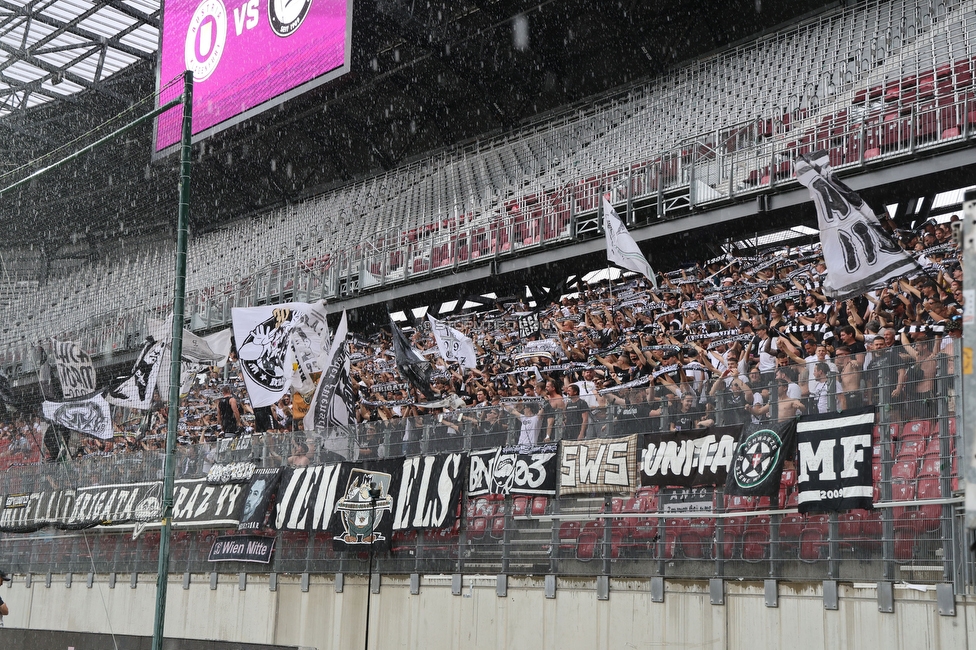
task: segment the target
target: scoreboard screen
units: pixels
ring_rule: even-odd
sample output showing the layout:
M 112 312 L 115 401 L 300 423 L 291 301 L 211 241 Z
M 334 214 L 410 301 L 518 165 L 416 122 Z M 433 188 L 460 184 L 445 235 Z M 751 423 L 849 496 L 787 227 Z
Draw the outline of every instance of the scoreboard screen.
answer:
M 160 52 L 157 80 L 158 106 L 180 95 L 183 84 L 166 85 L 187 70 L 191 70 L 194 78 L 193 129 L 195 142 L 262 112 L 347 72 L 350 66 L 352 0 L 165 0 L 163 4 Z M 181 125 L 179 110 L 173 109 L 157 118 L 154 150 L 158 155 L 174 150 L 180 139 Z

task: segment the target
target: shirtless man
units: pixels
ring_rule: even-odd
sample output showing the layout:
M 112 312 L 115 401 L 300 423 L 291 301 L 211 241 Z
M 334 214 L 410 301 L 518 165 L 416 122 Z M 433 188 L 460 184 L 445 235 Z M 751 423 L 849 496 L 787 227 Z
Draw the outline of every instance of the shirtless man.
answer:
M 783 422 L 787 420 L 791 420 L 801 413 L 805 413 L 807 409 L 806 405 L 801 401 L 793 398 L 786 394 L 789 383 L 781 379 L 776 382 L 777 391 L 778 389 L 776 404 L 776 417 L 772 419 L 778 422 Z
M 857 359 L 846 346 L 839 346 L 836 351 L 836 363 L 841 390 L 839 396 L 840 410 L 860 408 L 863 404 L 863 398 L 861 390 L 861 368 L 858 364 Z

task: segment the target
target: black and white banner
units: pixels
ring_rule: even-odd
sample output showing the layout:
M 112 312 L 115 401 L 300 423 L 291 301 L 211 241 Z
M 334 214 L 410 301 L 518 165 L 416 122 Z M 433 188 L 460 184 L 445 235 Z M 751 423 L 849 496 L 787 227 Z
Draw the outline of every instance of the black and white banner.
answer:
M 645 434 L 640 437 L 640 480 L 642 486 L 678 486 L 689 487 L 705 485 L 725 486 L 728 470 L 731 465 L 741 430 L 741 426 L 727 427 L 663 433 Z
M 245 493 L 238 519 L 238 530 L 258 530 L 265 527 L 268 511 L 276 492 L 281 474 L 281 468 L 262 468 L 254 470 L 246 486 Z
M 282 398 L 292 374 L 293 353 L 289 341 L 291 331 L 308 305 L 304 303 L 287 303 L 248 308 L 232 308 L 233 327 L 242 375 L 253 407 L 270 406 Z
M 839 413 L 821 414 L 801 417 L 797 423 L 798 479 L 798 508 L 801 513 L 839 511 L 854 509 L 872 509 L 873 503 L 872 461 L 873 452 L 872 435 L 875 419 L 873 406 L 863 409 L 853 409 Z
M 791 457 L 795 443 L 796 421 L 792 419 L 785 422 L 777 423 L 750 424 L 743 427 L 728 474 L 726 484 L 726 494 L 746 496 L 778 496 L 783 464 L 787 457 Z
M 218 537 L 214 542 L 207 557 L 209 562 L 231 561 L 261 563 L 266 564 L 270 563 L 275 543 L 275 537 L 252 535 L 229 535 Z
M 662 513 L 673 514 L 685 514 L 705 512 L 711 512 L 714 508 L 714 489 L 709 487 L 697 487 L 693 488 L 662 488 L 659 493 L 659 508 Z
M 399 481 L 403 463 L 396 460 L 370 462 L 367 467 L 354 467 L 350 470 L 342 496 L 336 502 L 336 515 L 332 519 L 333 549 L 338 551 L 349 550 L 362 550 L 363 546 L 378 550 L 389 550 L 392 534 L 392 515 L 393 505 L 392 486 Z
M 330 530 L 330 523 L 334 513 L 336 501 L 343 495 L 351 465 L 338 463 L 297 468 L 286 468 L 282 471 L 275 508 L 274 527 L 279 530 L 321 532 Z
M 823 294 L 834 300 L 842 300 L 859 295 L 913 272 L 921 271 L 919 264 L 905 251 L 892 242 L 872 210 L 859 196 L 836 177 L 830 167 L 827 152 L 819 151 L 800 157 L 795 164 L 796 176 L 800 183 L 807 187 L 816 206 L 823 255 L 827 270 L 823 285 Z
M 63 397 L 68 398 L 76 398 L 92 394 L 96 389 L 96 373 L 90 357 L 76 342 L 52 340 L 52 354 L 56 366 Z
M 151 407 L 158 377 L 161 370 L 165 347 L 165 343 L 148 336 L 130 375 L 116 382 L 105 394 L 106 401 L 113 405 L 126 407 L 134 409 L 147 410 Z
M 51 422 L 81 433 L 103 439 L 111 439 L 113 435 L 113 429 L 109 405 L 101 394 L 96 394 L 84 399 L 62 402 L 44 401 L 42 405 L 44 418 Z
M 75 489 L 52 490 L 5 496 L 0 514 L 0 532 L 24 532 L 50 526 L 65 529 L 79 529 L 98 525 L 130 528 L 138 523 L 156 527 L 160 526 L 162 499 L 162 482 L 143 482 L 137 483 L 88 486 Z M 223 526 L 238 525 L 237 514 L 244 490 L 241 484 L 209 485 L 205 478 L 176 480 L 174 488 L 173 526 Z
M 403 459 L 402 472 L 399 483 L 392 488 L 395 502 L 393 524 L 393 530 L 441 528 L 453 525 L 457 520 L 468 462 L 467 454 L 453 453 L 433 456 L 414 456 Z
M 239 461 L 241 462 L 221 463 L 213 465 L 208 472 L 207 477 L 207 482 L 212 485 L 222 485 L 228 483 L 245 483 L 249 481 L 256 468 L 254 462 Z
M 488 494 L 521 495 L 555 495 L 557 490 L 558 466 L 558 445 L 553 443 L 527 449 L 522 447 L 502 447 L 469 453 L 470 462 L 467 495 L 473 497 Z
M 559 490 L 560 496 L 577 494 L 598 494 L 634 492 L 640 483 L 637 471 L 637 434 L 622 438 L 612 439 L 597 439 L 578 441 L 563 441 L 560 446 L 560 467 Z
M 323 370 L 310 404 L 309 410 L 303 421 L 305 431 L 323 431 L 332 427 L 348 427 L 353 421 L 352 395 L 349 380 L 349 370 L 350 364 L 346 341 L 347 335 L 347 325 L 346 314 L 344 310 L 328 353 L 322 364 Z M 328 450 L 344 458 L 348 458 L 348 444 L 339 444 Z M 346 442 L 344 436 L 341 442 Z
M 468 463 L 467 454 L 450 454 L 419 456 L 365 464 L 341 463 L 283 470 L 275 511 L 275 527 L 281 530 L 302 530 L 316 532 L 345 530 L 339 521 L 339 502 L 348 503 L 348 491 L 354 487 L 361 489 L 363 484 L 354 485 L 354 470 L 390 474 L 388 494 L 391 499 L 392 530 L 439 528 L 452 525 L 456 521 Z
M 472 339 L 460 331 L 428 314 L 430 325 L 441 357 L 448 362 L 457 363 L 463 368 L 477 368 L 477 353 Z

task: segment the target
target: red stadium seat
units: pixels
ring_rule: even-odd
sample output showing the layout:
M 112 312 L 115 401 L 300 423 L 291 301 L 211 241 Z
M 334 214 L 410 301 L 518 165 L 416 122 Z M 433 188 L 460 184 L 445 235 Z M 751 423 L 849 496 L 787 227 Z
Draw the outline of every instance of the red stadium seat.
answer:
M 513 516 L 520 517 L 525 516 L 529 509 L 530 498 L 526 496 L 517 496 L 513 498 L 513 508 L 512 512 Z
M 581 529 L 580 521 L 564 521 L 560 523 L 558 535 L 559 544 L 559 548 L 565 550 L 575 549 L 576 548 Z
M 535 517 L 543 516 L 546 514 L 548 505 L 548 499 L 544 496 L 537 496 L 532 500 L 531 509 L 531 515 Z
M 760 561 L 768 557 L 770 529 L 770 518 L 767 514 L 750 518 L 742 538 L 742 558 L 747 561 L 754 562 Z
M 924 420 L 917 420 L 908 423 L 903 427 L 898 438 L 903 443 L 910 440 L 928 439 L 932 432 L 931 422 Z
M 942 505 L 938 504 L 919 505 L 919 521 L 918 519 L 919 532 L 931 532 L 939 529 L 941 525 Z M 918 500 L 938 499 L 942 498 L 940 482 L 938 478 L 927 478 L 918 480 L 917 493 Z
M 895 463 L 892 468 L 891 475 L 892 480 L 901 480 L 906 482 L 914 480 L 916 478 L 917 470 L 917 461 L 913 459 L 909 460 L 900 460 Z

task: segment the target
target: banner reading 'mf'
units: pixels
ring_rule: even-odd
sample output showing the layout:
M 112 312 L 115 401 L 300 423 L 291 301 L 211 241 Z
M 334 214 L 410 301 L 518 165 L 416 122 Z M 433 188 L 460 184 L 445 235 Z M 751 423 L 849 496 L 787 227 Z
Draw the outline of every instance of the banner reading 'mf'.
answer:
M 559 487 L 560 495 L 622 493 L 631 492 L 637 489 L 637 434 L 622 438 L 575 441 L 562 441 L 560 452 L 560 480 Z
M 875 418 L 873 407 L 863 409 L 801 417 L 797 425 L 798 453 L 798 509 L 801 513 L 873 508 L 872 457 L 873 453 L 872 434 Z

